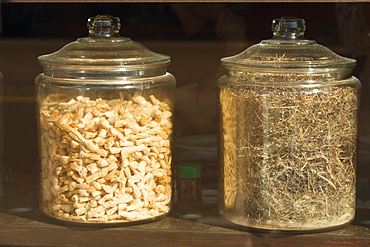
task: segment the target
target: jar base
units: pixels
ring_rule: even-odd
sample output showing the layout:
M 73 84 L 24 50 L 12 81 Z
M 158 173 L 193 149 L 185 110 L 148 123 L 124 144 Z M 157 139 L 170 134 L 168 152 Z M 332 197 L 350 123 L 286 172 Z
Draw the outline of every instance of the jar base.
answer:
M 335 230 L 340 229 L 351 224 L 354 221 L 355 217 L 354 217 L 350 220 L 344 223 L 340 224 L 322 227 L 309 227 L 311 228 L 305 227 L 306 228 L 300 227 L 294 227 L 287 228 L 289 227 L 269 226 L 265 225 L 267 226 L 258 225 L 258 226 L 250 224 L 251 225 L 244 224 L 244 225 L 229 219 L 225 216 L 224 219 L 236 228 L 241 230 L 257 232 L 266 233 L 277 233 L 282 234 L 286 233 L 293 234 L 316 233 L 321 232 L 326 232 Z
M 86 222 L 70 220 L 58 218 L 49 215 L 41 211 L 42 213 L 50 222 L 51 223 L 64 226 L 77 227 L 101 228 L 115 227 L 130 226 L 131 226 L 150 223 L 164 218 L 170 213 L 167 213 L 162 215 L 154 216 L 156 217 L 146 219 L 130 221 L 123 221 L 99 222 Z

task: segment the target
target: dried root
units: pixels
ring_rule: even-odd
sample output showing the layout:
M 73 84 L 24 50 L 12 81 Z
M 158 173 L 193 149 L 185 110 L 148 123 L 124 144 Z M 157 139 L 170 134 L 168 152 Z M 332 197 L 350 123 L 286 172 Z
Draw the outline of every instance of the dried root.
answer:
M 357 113 L 358 103 L 357 89 L 345 85 L 311 88 L 283 87 L 269 88 L 230 85 L 221 89 L 220 93 L 222 128 L 222 160 L 224 216 L 235 223 L 252 227 L 272 229 L 314 229 L 342 225 L 353 219 L 355 207 Z
M 170 138 L 172 130 L 170 106 L 151 95 L 148 101 L 142 96 L 136 94 L 126 100 L 120 99 L 110 100 L 98 99 L 94 100 L 80 96 L 67 102 L 56 102 L 49 97 L 41 104 L 40 115 L 42 171 L 41 183 L 42 187 L 42 207 L 44 212 L 49 215 L 61 219 L 84 222 L 122 222 L 142 220 L 154 218 L 168 213 L 171 196 L 171 161 Z

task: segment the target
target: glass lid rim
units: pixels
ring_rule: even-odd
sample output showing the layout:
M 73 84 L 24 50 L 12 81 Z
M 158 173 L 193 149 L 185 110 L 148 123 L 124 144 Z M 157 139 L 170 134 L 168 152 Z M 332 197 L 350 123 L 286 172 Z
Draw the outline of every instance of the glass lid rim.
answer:
M 38 59 L 41 66 L 46 67 L 46 66 L 53 67 L 75 66 L 82 67 L 125 67 L 129 66 L 142 67 L 149 66 L 166 67 L 171 63 L 170 58 L 160 60 L 146 59 L 141 60 L 129 61 L 124 58 L 114 59 L 108 59 L 104 61 L 100 61 L 92 59 L 90 60 L 86 59 L 80 61 L 66 58 L 66 59 L 60 58 L 62 59 L 44 59 L 42 55 Z M 143 61 L 138 63 L 137 61 Z M 153 62 L 147 62 L 151 60 Z
M 243 69 L 249 68 L 274 69 L 331 69 L 352 68 L 356 68 L 357 63 L 355 59 L 350 59 L 354 61 L 346 63 L 312 63 L 301 61 L 301 63 L 297 63 L 297 61 L 293 62 L 279 62 L 275 61 L 261 62 L 255 61 L 257 62 L 234 62 L 226 61 L 223 57 L 221 60 L 221 64 L 228 68 L 239 68 Z

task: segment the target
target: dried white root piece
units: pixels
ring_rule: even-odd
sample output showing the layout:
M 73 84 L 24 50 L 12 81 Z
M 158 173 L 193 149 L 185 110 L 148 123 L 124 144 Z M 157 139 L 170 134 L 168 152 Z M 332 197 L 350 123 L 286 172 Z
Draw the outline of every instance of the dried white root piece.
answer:
M 49 96 L 41 106 L 40 114 L 42 169 L 42 183 L 43 209 L 46 214 L 62 219 L 84 222 L 121 222 L 143 220 L 167 214 L 171 197 L 171 161 L 170 138 L 172 131 L 170 106 L 151 95 L 148 101 L 140 95 L 134 95 L 128 100 L 117 99 L 113 100 L 96 99 L 80 96 L 67 102 L 53 102 Z

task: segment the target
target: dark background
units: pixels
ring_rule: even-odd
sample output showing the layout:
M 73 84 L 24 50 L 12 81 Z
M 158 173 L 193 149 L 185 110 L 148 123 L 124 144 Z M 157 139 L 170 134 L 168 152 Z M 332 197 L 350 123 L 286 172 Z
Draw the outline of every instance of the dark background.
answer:
M 179 19 L 174 9 L 174 5 L 182 5 L 177 3 L 82 3 L 58 3 L 34 4 L 14 3 L 4 3 L 2 7 L 3 31 L 1 37 L 43 37 L 74 38 L 87 35 L 86 22 L 88 17 L 100 14 L 108 14 L 121 18 L 122 28 L 121 35 L 127 36 L 137 39 L 188 39 L 209 40 L 216 39 L 213 27 L 215 20 L 210 20 L 202 31 L 190 36 L 186 35 L 183 30 Z M 337 26 L 335 12 L 335 3 L 230 3 L 225 5 L 234 13 L 245 20 L 247 37 L 251 40 L 259 40 L 271 37 L 271 23 L 272 19 L 284 16 L 294 16 L 305 19 L 308 24 L 306 36 L 329 44 L 338 44 Z M 191 5 L 203 15 L 208 16 L 215 3 L 187 3 Z

